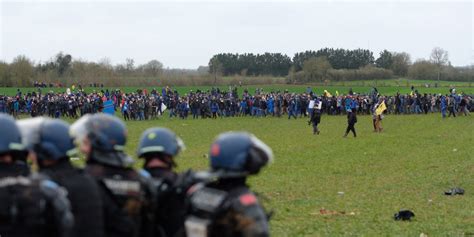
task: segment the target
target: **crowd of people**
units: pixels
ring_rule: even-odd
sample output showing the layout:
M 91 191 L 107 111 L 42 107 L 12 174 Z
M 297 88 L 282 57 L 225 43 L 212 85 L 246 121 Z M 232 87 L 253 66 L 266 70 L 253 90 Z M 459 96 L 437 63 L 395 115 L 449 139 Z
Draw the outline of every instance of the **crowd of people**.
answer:
M 226 91 L 221 91 L 218 87 L 207 91 L 196 90 L 183 95 L 168 87 L 163 87 L 161 92 L 155 89 L 149 91 L 145 89 L 130 93 L 125 93 L 119 90 L 113 90 L 103 89 L 86 94 L 82 89 L 76 88 L 64 93 L 51 93 L 42 94 L 41 91 L 23 93 L 18 89 L 16 96 L 0 96 L 0 112 L 8 113 L 15 117 L 22 113 L 29 114 L 33 117 L 46 115 L 55 118 L 64 116 L 74 118 L 90 113 L 96 113 L 104 110 L 104 102 L 109 101 L 115 111 L 119 111 L 125 120 L 143 120 L 154 119 L 164 115 L 165 110 L 169 111 L 167 117 L 189 118 L 216 118 L 245 116 L 260 117 L 280 117 L 284 116 L 288 118 L 311 117 L 314 103 L 322 103 L 320 110 L 322 114 L 333 115 L 342 115 L 347 114 L 348 109 L 354 109 L 357 114 L 372 114 L 375 105 L 382 97 L 387 107 L 386 114 L 423 114 L 441 112 L 443 116 L 468 115 L 470 111 L 474 110 L 474 102 L 471 95 L 457 94 L 453 88 L 446 95 L 426 93 L 422 94 L 415 90 L 408 94 L 380 95 L 375 87 L 371 92 L 364 94 L 356 94 L 351 91 L 344 95 L 332 95 L 326 91 L 318 96 L 309 88 L 303 93 L 291 93 L 287 91 L 272 91 L 266 92 L 259 88 L 253 93 L 246 90 L 239 96 L 236 86 Z
M 184 143 L 172 130 L 157 127 L 146 130 L 139 140 L 136 157 L 144 160 L 142 170 L 133 169 L 134 160 L 124 150 L 127 139 L 126 124 L 116 115 L 119 110 L 125 120 L 139 120 L 154 119 L 168 111 L 167 116 L 185 119 L 189 116 L 195 118 L 217 118 L 242 116 L 299 118 L 308 116 L 315 135 L 321 133 L 318 127 L 322 114 L 347 116 L 347 127 L 344 138 L 351 133 L 357 137 L 355 126 L 358 114 L 372 114 L 375 133 L 382 131 L 381 121 L 385 113 L 398 114 L 422 114 L 438 112 L 444 116 L 469 115 L 469 111 L 473 109 L 471 96 L 459 94 L 453 89 L 446 95 L 421 94 L 414 90 L 411 94 L 387 96 L 380 95 L 376 88 L 366 95 L 357 94 L 350 92 L 346 95 L 332 95 L 326 91 L 321 95 L 316 95 L 309 87 L 304 94 L 275 91 L 265 92 L 259 88 L 252 94 L 246 90 L 239 96 L 236 87 L 223 92 L 216 88 L 207 91 L 191 91 L 183 96 L 169 88 L 163 88 L 161 92 L 142 90 L 131 93 L 124 93 L 119 90 L 105 90 L 89 93 L 74 88 L 64 93 L 18 92 L 16 96 L 3 96 L 0 101 L 0 170 L 0 236 L 200 236 L 269 236 L 268 223 L 271 215 L 263 207 L 247 184 L 247 177 L 256 174 L 273 159 L 272 150 L 262 141 L 251 134 L 243 132 L 229 132 L 219 135 L 210 146 L 209 157 L 210 170 L 197 172 L 191 170 L 181 173 L 175 171 L 175 158 L 184 148 Z M 85 166 L 80 170 L 71 164 L 71 160 L 79 151 L 85 156 Z M 77 119 L 71 126 L 58 118 L 64 116 Z M 14 120 L 22 113 L 30 114 L 33 118 Z M 110 110 L 112 115 L 105 114 L 105 110 Z
M 0 231 L 0 236 L 17 237 L 53 236 L 101 237 L 196 236 L 200 237 L 269 236 L 268 224 L 270 216 L 247 185 L 247 177 L 256 174 L 273 159 L 272 150 L 262 141 L 253 135 L 245 132 L 229 132 L 219 135 L 209 147 L 210 170 L 197 172 L 189 170 L 183 173 L 175 172 L 175 158 L 184 148 L 184 143 L 172 130 L 157 127 L 148 129 L 143 133 L 139 142 L 136 156 L 144 161 L 142 170 L 133 169 L 133 159 L 123 151 L 127 140 L 126 124 L 115 116 L 99 113 L 92 115 L 86 115 L 71 125 L 61 120 L 44 117 L 15 120 L 10 116 L 0 114 Z M 72 165 L 71 158 L 79 151 L 85 155 L 85 167 L 80 169 Z M 29 160 L 37 168 L 31 169 Z

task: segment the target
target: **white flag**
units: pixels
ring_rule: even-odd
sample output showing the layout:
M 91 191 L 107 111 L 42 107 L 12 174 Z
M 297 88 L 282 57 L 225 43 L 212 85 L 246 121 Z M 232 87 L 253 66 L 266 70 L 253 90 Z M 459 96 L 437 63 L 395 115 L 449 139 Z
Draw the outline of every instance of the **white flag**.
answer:
M 317 109 L 320 110 L 321 110 L 322 106 L 322 101 L 319 101 L 318 106 L 317 104 Z
M 310 100 L 309 103 L 308 107 L 309 109 L 313 109 L 315 105 L 315 101 L 314 100 Z

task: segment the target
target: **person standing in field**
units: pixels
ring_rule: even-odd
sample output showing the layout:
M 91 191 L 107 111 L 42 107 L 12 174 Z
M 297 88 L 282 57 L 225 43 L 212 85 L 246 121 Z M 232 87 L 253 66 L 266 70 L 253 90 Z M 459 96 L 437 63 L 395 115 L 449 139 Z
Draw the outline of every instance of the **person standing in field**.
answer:
M 355 138 L 356 136 L 355 125 L 357 122 L 356 112 L 355 108 L 353 109 L 347 109 L 347 115 L 348 125 L 344 136 L 342 137 L 346 138 L 349 132 L 352 131 L 352 132 Z
M 440 103 L 442 118 L 445 118 L 446 117 L 447 103 L 447 98 L 445 96 L 441 96 Z
M 451 94 L 450 97 L 448 99 L 448 109 L 449 113 L 448 116 L 449 118 L 452 114 L 454 118 L 455 116 L 456 118 L 455 105 L 455 101 L 453 96 Z
M 466 116 L 470 115 L 469 110 L 467 108 L 468 103 L 468 99 L 467 96 L 464 96 L 461 100 L 459 106 L 460 104 L 460 108 L 458 116 L 459 115 L 461 115 L 461 113 L 464 113 L 465 117 Z
M 320 123 L 321 119 L 321 113 L 317 106 L 314 106 L 314 109 L 312 109 L 310 121 L 309 120 L 308 125 L 312 124 L 313 128 L 313 135 L 317 134 L 318 136 L 320 133 L 320 132 L 318 128 L 318 124 Z

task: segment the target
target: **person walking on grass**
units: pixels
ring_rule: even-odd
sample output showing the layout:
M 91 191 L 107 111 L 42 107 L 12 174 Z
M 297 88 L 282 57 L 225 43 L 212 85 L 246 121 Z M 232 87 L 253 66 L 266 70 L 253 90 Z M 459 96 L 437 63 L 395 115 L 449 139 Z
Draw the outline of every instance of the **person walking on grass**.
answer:
M 455 105 L 455 101 L 453 96 L 451 94 L 450 97 L 448 99 L 448 109 L 449 113 L 448 116 L 449 118 L 452 114 L 454 118 L 455 117 L 456 117 Z
M 445 118 L 446 117 L 447 103 L 447 98 L 445 96 L 441 96 L 440 103 L 442 118 Z
M 468 108 L 467 110 L 468 101 L 468 97 L 466 96 L 464 96 L 461 100 L 459 105 L 460 107 L 458 115 L 460 116 L 462 112 L 466 116 L 470 115 Z
M 308 125 L 312 125 L 313 129 L 313 135 L 317 134 L 318 136 L 320 133 L 320 132 L 318 128 L 318 124 L 320 123 L 321 117 L 321 113 L 319 109 L 317 109 L 317 106 L 314 106 L 314 109 L 312 109 L 311 116 L 310 120 L 308 121 Z
M 387 108 L 385 104 L 385 102 L 383 98 L 380 98 L 379 101 L 374 108 L 374 113 L 375 119 L 374 124 L 375 132 L 382 132 L 383 129 L 382 126 L 383 113 L 386 109 Z
M 346 138 L 349 132 L 352 131 L 352 132 L 355 138 L 356 137 L 355 124 L 357 123 L 356 110 L 354 107 L 351 111 L 351 109 L 347 109 L 347 115 L 348 125 L 344 136 L 342 137 Z

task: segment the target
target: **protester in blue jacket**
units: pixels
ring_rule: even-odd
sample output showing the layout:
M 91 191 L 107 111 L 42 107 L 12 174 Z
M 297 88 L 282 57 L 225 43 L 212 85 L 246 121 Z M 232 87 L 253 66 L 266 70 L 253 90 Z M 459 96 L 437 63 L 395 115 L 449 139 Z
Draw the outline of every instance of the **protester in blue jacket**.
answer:
M 441 108 L 442 118 L 445 118 L 446 117 L 447 103 L 446 98 L 445 96 L 441 96 Z

